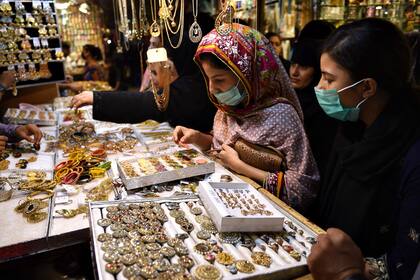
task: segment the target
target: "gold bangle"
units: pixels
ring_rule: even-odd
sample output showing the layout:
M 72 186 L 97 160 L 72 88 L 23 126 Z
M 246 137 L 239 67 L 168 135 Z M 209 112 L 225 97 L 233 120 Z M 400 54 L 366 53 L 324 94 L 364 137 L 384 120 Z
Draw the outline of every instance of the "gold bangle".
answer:
M 89 174 L 94 178 L 99 178 L 104 177 L 105 173 L 106 170 L 102 168 L 94 167 L 89 169 Z

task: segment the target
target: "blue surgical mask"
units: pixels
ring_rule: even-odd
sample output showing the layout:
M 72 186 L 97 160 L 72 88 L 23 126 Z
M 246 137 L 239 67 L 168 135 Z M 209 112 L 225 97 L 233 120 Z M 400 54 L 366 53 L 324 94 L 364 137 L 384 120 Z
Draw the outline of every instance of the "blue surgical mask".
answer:
M 356 107 L 352 108 L 346 108 L 342 107 L 339 97 L 338 93 L 342 92 L 351 88 L 366 80 L 364 79 L 351 85 L 341 89 L 337 91 L 336 89 L 325 90 L 321 89 L 315 87 L 314 89 L 316 94 L 317 99 L 321 107 L 327 115 L 333 118 L 343 121 L 350 121 L 354 122 L 359 119 L 360 109 L 360 105 L 364 103 L 368 98 L 363 99 L 362 101 L 358 103 Z
M 238 90 L 239 80 L 238 83 L 230 89 L 227 91 L 219 93 L 214 94 L 214 95 L 220 104 L 222 104 L 230 106 L 235 106 L 242 102 L 242 101 L 245 97 L 245 94 L 243 94 Z

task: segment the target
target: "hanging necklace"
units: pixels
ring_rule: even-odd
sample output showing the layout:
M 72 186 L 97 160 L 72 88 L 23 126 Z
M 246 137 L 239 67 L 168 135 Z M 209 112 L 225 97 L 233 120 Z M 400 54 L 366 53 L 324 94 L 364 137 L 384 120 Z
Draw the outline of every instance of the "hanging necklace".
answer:
M 150 27 L 150 33 L 152 37 L 159 37 L 160 33 L 161 33 L 159 24 L 157 22 L 157 16 L 156 1 L 158 0 L 153 0 L 153 5 L 151 2 L 151 11 L 152 21 L 153 21 Z
M 197 18 L 199 9 L 198 4 L 198 0 L 192 0 L 192 6 L 194 21 L 189 30 L 189 37 L 191 41 L 191 42 L 196 43 L 200 42 L 202 38 L 202 31 L 200 26 L 197 21 Z
M 134 1 L 135 0 L 131 0 L 132 25 L 132 29 L 130 33 L 130 40 L 135 40 L 139 39 L 139 28 L 137 19 L 136 8 Z M 140 3 L 139 1 L 139 5 L 141 5 Z M 140 14 L 139 15 L 140 17 Z
M 230 1 L 227 1 L 224 7 L 217 17 L 215 23 L 215 28 L 217 32 L 220 36 L 226 36 L 232 31 L 233 27 L 233 18 L 235 11 L 234 7 L 230 4 Z
M 175 5 L 175 10 L 172 16 L 173 17 L 169 16 L 168 18 L 163 18 L 164 23 L 166 28 L 166 34 L 169 42 L 172 48 L 176 49 L 180 47 L 181 44 L 183 39 L 184 29 L 184 8 L 185 10 L 184 2 L 185 1 L 181 0 L 179 15 L 179 24 L 177 29 L 176 30 L 172 30 L 173 24 L 171 23 L 170 25 L 169 21 L 170 19 L 173 23 L 177 12 L 177 8 L 179 0 L 175 0 L 178 2 Z M 179 31 L 180 35 L 179 33 L 178 44 L 174 45 L 170 37 L 169 33 L 171 33 L 175 36 Z M 162 2 L 166 8 L 167 10 L 166 4 L 166 0 L 163 0 Z
M 114 15 L 114 24 L 115 24 L 117 47 L 116 46 L 117 53 L 121 53 L 123 52 L 123 48 L 122 48 L 120 40 L 119 27 L 119 23 L 117 11 L 117 0 L 113 0 L 112 3 L 113 3 Z
M 148 25 L 147 18 L 145 12 L 145 0 L 140 0 L 139 3 L 139 35 L 140 39 L 146 34 L 148 29 Z

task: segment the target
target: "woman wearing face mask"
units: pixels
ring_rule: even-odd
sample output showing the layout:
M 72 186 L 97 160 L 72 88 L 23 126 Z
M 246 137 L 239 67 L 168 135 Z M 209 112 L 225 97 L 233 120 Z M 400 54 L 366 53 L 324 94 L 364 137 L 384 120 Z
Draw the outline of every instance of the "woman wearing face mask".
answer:
M 334 26 L 327 22 L 320 20 L 313 20 L 304 27 L 293 46 L 293 50 L 291 60 L 291 66 L 289 72 L 290 78 L 297 95 L 304 114 L 304 123 L 307 135 L 322 178 L 324 174 L 325 168 L 336 132 L 338 121 L 327 116 L 320 106 L 315 95 L 314 88 L 318 83 L 321 77 L 320 64 L 321 49 L 324 41 L 334 30 Z
M 378 19 L 365 19 L 340 27 L 327 41 L 321 57 L 322 78 L 315 89 L 318 101 L 328 115 L 342 122 L 319 194 L 316 222 L 325 228 L 332 227 L 339 228 L 348 234 L 361 249 L 365 256 L 373 257 L 366 266 L 366 278 L 373 278 L 376 272 L 379 279 L 411 279 L 420 259 L 419 231 L 420 227 L 420 137 L 418 93 L 410 85 L 410 55 L 408 45 L 401 31 L 390 22 Z M 314 247 L 314 263 L 325 255 L 322 246 Z M 335 275 L 323 279 L 342 279 Z M 365 268 L 357 265 L 358 271 L 362 272 Z
M 174 141 L 180 144 L 192 143 L 198 146 L 203 150 L 213 149 L 219 151 L 217 157 L 228 167 L 234 171 L 263 183 L 266 188 L 297 209 L 304 210 L 309 206 L 315 197 L 319 178 L 316 166 L 302 124 L 302 114 L 298 101 L 280 61 L 270 45 L 268 40 L 255 30 L 239 24 L 234 24 L 233 29 L 228 36 L 221 36 L 214 30 L 204 37 L 195 55 L 195 59 L 202 71 L 207 83 L 209 98 L 218 109 L 214 120 L 213 135 L 206 134 L 184 127 L 176 127 L 174 134 Z M 231 147 L 236 146 L 238 141 L 243 141 L 264 147 L 270 147 L 278 153 L 283 155 L 283 162 L 286 167 L 282 172 L 269 172 L 245 162 L 250 159 L 240 158 L 237 151 Z

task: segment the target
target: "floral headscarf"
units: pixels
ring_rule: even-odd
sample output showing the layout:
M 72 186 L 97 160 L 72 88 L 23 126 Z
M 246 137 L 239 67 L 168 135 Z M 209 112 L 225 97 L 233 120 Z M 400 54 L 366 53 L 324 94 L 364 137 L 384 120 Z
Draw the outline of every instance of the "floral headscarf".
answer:
M 203 38 L 198 48 L 194 58 L 200 67 L 200 54 L 205 53 L 212 53 L 230 68 L 233 72 L 241 81 L 245 87 L 247 94 L 247 98 L 244 107 L 240 108 L 222 105 L 219 103 L 213 95 L 209 93 L 209 97 L 216 107 L 226 113 L 239 116 L 246 116 L 264 108 L 269 107 L 277 103 L 282 102 L 291 104 L 295 109 L 302 120 L 304 118 L 296 95 L 289 80 L 288 76 L 279 58 L 275 53 L 269 41 L 258 31 L 247 26 L 237 24 L 233 24 L 233 28 L 229 35 L 225 36 L 219 35 L 215 29 L 213 30 Z

